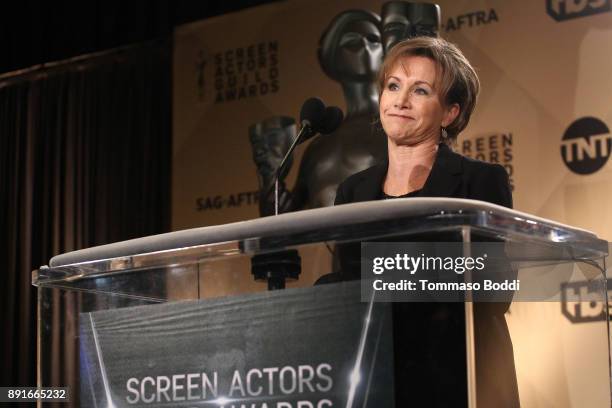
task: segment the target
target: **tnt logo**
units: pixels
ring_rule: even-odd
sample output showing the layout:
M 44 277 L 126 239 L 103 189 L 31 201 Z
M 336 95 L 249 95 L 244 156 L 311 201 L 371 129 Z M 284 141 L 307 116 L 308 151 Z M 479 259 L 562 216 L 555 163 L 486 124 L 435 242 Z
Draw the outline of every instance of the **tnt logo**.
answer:
M 602 168 L 606 163 L 610 155 L 612 148 L 612 136 L 606 124 L 597 118 L 591 117 L 584 117 L 573 122 L 568 128 L 563 136 L 561 144 L 561 156 L 565 164 L 572 172 L 583 175 L 591 174 Z
M 606 12 L 611 10 L 611 0 L 547 0 L 546 3 L 547 13 L 558 22 L 575 18 Z

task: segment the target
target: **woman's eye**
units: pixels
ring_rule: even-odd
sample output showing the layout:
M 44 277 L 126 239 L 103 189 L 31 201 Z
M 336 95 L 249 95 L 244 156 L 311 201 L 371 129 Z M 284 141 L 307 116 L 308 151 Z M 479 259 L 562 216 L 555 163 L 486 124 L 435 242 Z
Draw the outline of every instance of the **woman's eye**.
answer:
M 422 88 L 416 88 L 415 91 L 416 94 L 421 95 L 428 95 L 428 91 L 426 89 Z
M 388 83 L 387 88 L 391 91 L 395 91 L 399 89 L 399 85 L 395 83 Z

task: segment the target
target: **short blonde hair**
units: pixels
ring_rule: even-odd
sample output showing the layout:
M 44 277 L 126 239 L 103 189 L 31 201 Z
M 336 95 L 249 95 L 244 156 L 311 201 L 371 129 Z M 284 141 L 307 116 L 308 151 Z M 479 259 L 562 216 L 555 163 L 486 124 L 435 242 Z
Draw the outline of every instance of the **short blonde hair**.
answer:
M 443 39 L 432 37 L 417 37 L 399 42 L 387 54 L 380 70 L 378 80 L 379 90 L 381 94 L 391 71 L 401 59 L 410 56 L 421 56 L 429 58 L 434 61 L 439 68 L 435 85 L 439 91 L 442 103 L 447 106 L 457 103 L 460 108 L 460 112 L 453 122 L 446 127 L 449 142 L 454 142 L 459 134 L 467 125 L 475 106 L 480 87 L 479 79 L 473 67 L 457 46 Z

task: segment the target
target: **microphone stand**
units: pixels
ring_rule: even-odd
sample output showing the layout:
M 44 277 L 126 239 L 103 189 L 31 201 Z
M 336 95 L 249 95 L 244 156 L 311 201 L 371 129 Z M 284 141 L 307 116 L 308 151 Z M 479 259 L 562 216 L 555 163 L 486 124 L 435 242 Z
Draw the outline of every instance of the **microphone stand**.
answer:
M 268 290 L 276 290 L 285 288 L 285 282 L 287 278 L 297 280 L 301 271 L 301 259 L 296 249 L 270 253 L 265 253 L 254 255 L 251 260 L 251 271 L 256 281 L 267 281 L 268 286 Z M 279 214 L 279 179 L 287 163 L 290 156 L 296 147 L 305 136 L 311 136 L 315 133 L 312 128 L 311 123 L 307 120 L 303 120 L 301 129 L 289 148 L 283 159 L 275 172 L 274 179 L 274 199 L 275 215 Z M 267 197 L 268 191 L 264 196 Z
M 275 173 L 274 180 L 274 205 L 275 215 L 278 215 L 279 211 L 279 199 L 278 195 L 279 191 L 279 182 L 280 176 L 285 167 L 287 162 L 293 151 L 300 142 L 304 135 L 312 134 L 313 130 L 311 124 L 307 119 L 302 122 L 302 126 L 297 136 L 293 141 L 283 159 L 277 169 Z
M 286 278 L 297 280 L 301 271 L 301 259 L 296 249 L 277 252 L 256 254 L 251 259 L 251 271 L 256 281 L 267 281 L 269 290 L 284 289 Z M 279 212 L 279 179 L 292 153 L 298 144 L 319 132 L 326 134 L 335 130 L 342 121 L 343 115 L 341 110 L 337 107 L 317 108 L 317 104 L 324 106 L 320 100 L 314 100 L 314 107 L 311 99 L 304 105 L 311 104 L 306 111 L 311 111 L 309 117 L 313 118 L 312 112 L 319 110 L 319 114 L 314 115 L 314 119 L 319 121 L 316 125 L 316 130 L 311 121 L 305 118 L 301 122 L 301 128 L 274 174 L 274 205 L 275 217 Z M 267 199 L 270 192 L 268 186 L 262 199 Z

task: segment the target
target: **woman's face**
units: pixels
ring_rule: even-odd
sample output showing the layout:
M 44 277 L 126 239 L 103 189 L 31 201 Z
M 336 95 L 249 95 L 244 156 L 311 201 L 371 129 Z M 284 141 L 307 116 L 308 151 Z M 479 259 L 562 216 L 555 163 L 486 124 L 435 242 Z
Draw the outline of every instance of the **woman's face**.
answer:
M 427 141 L 439 141 L 441 128 L 450 125 L 460 111 L 457 103 L 447 107 L 443 105 L 439 92 L 435 87 L 437 71 L 436 64 L 430 58 L 418 56 L 409 56 L 401 59 L 390 71 L 380 98 L 380 118 L 384 129 L 391 143 L 397 145 L 417 145 Z

